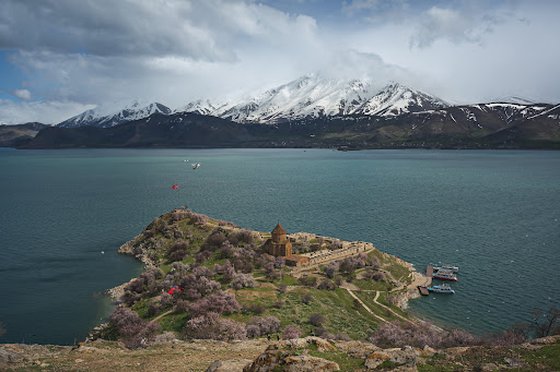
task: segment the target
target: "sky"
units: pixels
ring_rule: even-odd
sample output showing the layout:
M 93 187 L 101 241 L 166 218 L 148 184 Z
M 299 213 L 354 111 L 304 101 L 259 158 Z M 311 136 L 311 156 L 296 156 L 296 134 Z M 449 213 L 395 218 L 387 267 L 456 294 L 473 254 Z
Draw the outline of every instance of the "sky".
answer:
M 195 99 L 204 98 L 219 100 L 263 91 L 310 73 L 319 73 L 332 78 L 367 78 L 381 86 L 394 80 L 441 98 L 453 104 L 484 102 L 516 96 L 539 102 L 560 103 L 560 50 L 557 39 L 560 34 L 560 1 L 547 0 L 277 0 L 1 0 L 0 5 L 0 123 L 14 124 L 32 121 L 56 123 L 96 106 L 119 106 L 137 100 L 144 102 L 158 101 L 172 108 L 178 108 Z

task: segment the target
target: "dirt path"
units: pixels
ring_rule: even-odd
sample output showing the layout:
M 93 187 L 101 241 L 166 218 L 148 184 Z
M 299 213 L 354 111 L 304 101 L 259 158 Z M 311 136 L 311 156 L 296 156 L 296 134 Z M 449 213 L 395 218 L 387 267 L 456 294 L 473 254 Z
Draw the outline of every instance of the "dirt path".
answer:
M 346 288 L 345 288 L 351 296 L 361 304 L 363 308 L 377 319 L 383 322 L 387 322 L 387 320 L 374 313 L 366 304 L 353 293 L 350 289 Z
M 377 301 L 380 295 L 380 291 L 377 291 L 375 296 L 373 300 L 374 303 L 382 307 L 400 319 L 409 323 L 414 324 L 414 322 L 391 309 L 391 308 Z
M 174 312 L 173 308 L 172 310 L 168 310 L 168 311 L 163 313 L 159 315 L 155 318 L 151 320 L 151 323 L 154 323 L 164 317 Z

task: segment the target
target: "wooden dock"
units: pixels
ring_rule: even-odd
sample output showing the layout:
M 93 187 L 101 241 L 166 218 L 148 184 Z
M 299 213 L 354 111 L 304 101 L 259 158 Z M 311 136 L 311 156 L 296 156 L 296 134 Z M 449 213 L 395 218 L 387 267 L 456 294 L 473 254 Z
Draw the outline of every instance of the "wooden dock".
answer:
M 427 296 L 429 295 L 429 291 L 427 287 L 423 286 L 419 286 L 417 287 L 419 291 L 422 296 Z
M 433 267 L 432 265 L 428 265 L 426 269 L 426 276 L 430 277 L 430 279 L 433 275 Z

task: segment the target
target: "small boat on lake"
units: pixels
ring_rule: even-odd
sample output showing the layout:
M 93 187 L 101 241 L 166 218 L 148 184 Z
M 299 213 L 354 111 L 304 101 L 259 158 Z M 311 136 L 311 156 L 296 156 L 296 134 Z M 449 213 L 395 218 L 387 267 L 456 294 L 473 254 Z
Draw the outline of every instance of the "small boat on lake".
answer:
M 455 291 L 447 284 L 443 284 L 439 285 L 435 285 L 430 287 L 428 287 L 428 291 L 435 293 L 450 294 L 455 294 Z
M 451 281 L 458 281 L 458 279 L 456 275 L 451 271 L 447 270 L 437 270 L 432 274 L 432 278 L 435 279 Z
M 442 264 L 441 262 L 437 264 L 431 264 L 434 270 L 434 271 L 439 270 L 445 270 L 450 271 L 454 273 L 458 273 L 459 271 L 459 267 L 455 265 L 446 264 Z

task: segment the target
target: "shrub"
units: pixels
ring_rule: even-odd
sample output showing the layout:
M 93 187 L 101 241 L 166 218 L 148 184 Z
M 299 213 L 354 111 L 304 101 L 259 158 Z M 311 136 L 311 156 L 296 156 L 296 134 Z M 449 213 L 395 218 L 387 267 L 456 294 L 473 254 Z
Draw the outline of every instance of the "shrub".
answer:
M 325 339 L 335 339 L 336 337 L 335 335 L 327 331 L 325 328 L 321 327 L 318 327 L 314 329 L 314 335 Z
M 186 217 L 190 218 L 192 224 L 199 226 L 202 225 L 206 224 L 208 221 L 208 217 L 204 215 L 196 213 L 193 212 L 189 210 L 186 214 Z
M 182 278 L 179 284 L 184 290 L 179 296 L 191 300 L 199 299 L 221 289 L 221 284 L 205 276 L 197 276 L 193 274 L 189 274 Z
M 325 290 L 334 290 L 336 289 L 336 285 L 335 284 L 332 280 L 327 279 L 323 279 L 325 280 L 322 280 L 318 287 L 318 289 Z
M 244 306 L 244 308 L 243 308 L 245 312 L 249 312 L 258 315 L 262 314 L 267 309 L 263 306 L 265 305 L 257 304 L 251 304 Z
M 191 301 L 179 300 L 177 303 L 177 310 L 187 312 L 189 313 L 191 317 L 196 317 L 211 312 L 219 314 L 229 314 L 237 311 L 241 308 L 234 295 L 221 291 L 195 301 Z
M 210 251 L 202 251 L 198 253 L 197 254 L 195 257 L 195 262 L 200 265 L 201 264 L 205 262 L 212 256 L 212 252 Z
M 313 298 L 310 293 L 305 293 L 307 294 L 302 295 L 301 299 L 302 301 L 302 303 L 307 304 L 312 303 L 310 302 L 314 299 Z
M 277 317 L 271 316 L 266 317 L 255 317 L 250 320 L 247 326 L 247 336 L 253 338 L 261 336 L 267 335 L 278 332 L 280 327 L 280 321 Z
M 280 284 L 278 287 L 278 292 L 281 294 L 285 294 L 287 291 L 287 285 L 285 284 Z
M 235 340 L 242 340 L 246 338 L 247 332 L 244 324 L 228 319 L 224 319 L 215 313 L 207 313 L 207 314 L 195 317 L 188 321 L 185 328 L 185 334 L 187 338 L 198 339 L 211 339 L 228 341 Z
M 241 243 L 248 244 L 254 243 L 253 242 L 254 238 L 252 232 L 244 229 L 239 229 L 241 230 L 237 230 L 230 233 L 227 238 L 232 244 L 237 245 Z
M 238 290 L 244 288 L 254 288 L 256 284 L 254 279 L 252 275 L 250 274 L 245 274 L 239 273 L 234 276 L 232 281 L 231 282 L 231 287 L 234 289 Z
M 321 327 L 324 323 L 326 321 L 325 317 L 321 314 L 317 313 L 313 313 L 309 318 L 309 323 L 314 326 L 317 327 Z
M 494 346 L 508 346 L 520 344 L 528 340 L 529 332 L 529 324 L 517 324 L 502 332 L 488 336 L 484 338 L 483 343 Z
M 183 260 L 186 256 L 188 252 L 189 245 L 187 241 L 179 241 L 170 246 L 170 247 L 167 252 L 167 258 L 171 261 L 179 261 Z
M 326 276 L 331 279 L 333 279 L 335 275 L 338 270 L 338 264 L 336 263 L 330 263 L 329 265 L 323 268 L 323 271 Z
M 299 338 L 301 334 L 301 330 L 297 326 L 293 325 L 288 325 L 284 330 L 282 334 L 282 338 L 285 339 L 292 339 Z
M 232 281 L 236 275 L 236 272 L 234 267 L 229 260 L 226 260 L 222 265 L 218 264 L 217 263 L 214 267 L 214 272 L 217 274 L 222 275 L 223 282 L 227 283 Z
M 222 245 L 227 239 L 226 235 L 220 230 L 222 229 L 216 229 L 210 234 L 202 245 L 201 250 L 208 250 L 213 251 L 219 249 Z
M 174 305 L 175 301 L 174 297 L 168 293 L 166 292 L 165 292 L 161 294 L 160 299 L 160 306 L 163 308 L 168 308 Z
M 477 344 L 478 340 L 468 332 L 460 330 L 452 330 L 448 332 L 442 332 L 432 327 L 428 327 L 418 324 L 392 322 L 381 324 L 378 329 L 369 339 L 372 342 L 381 347 L 402 347 L 407 345 L 420 348 L 426 345 L 436 348 L 462 346 Z
M 317 284 L 317 277 L 313 276 L 305 276 L 300 278 L 299 277 L 298 281 L 300 284 L 305 286 L 314 288 Z
M 147 322 L 140 318 L 136 313 L 129 309 L 124 307 L 118 307 L 112 314 L 109 321 L 109 326 L 114 329 L 121 341 L 129 348 L 136 348 L 148 345 L 154 338 L 159 329 L 159 325 L 156 323 Z
M 555 307 L 551 306 L 548 310 L 535 309 L 532 314 L 532 319 L 530 324 L 530 328 L 533 333 L 536 337 L 543 337 L 560 334 L 560 308 Z

